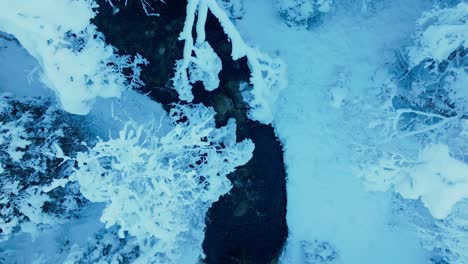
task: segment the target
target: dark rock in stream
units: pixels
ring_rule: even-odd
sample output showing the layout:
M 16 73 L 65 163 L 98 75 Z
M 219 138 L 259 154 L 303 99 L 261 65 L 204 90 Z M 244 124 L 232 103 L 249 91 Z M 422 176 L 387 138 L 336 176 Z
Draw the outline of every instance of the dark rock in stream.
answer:
M 205 239 L 203 245 L 206 256 L 205 262 L 211 264 L 248 263 L 259 264 L 276 262 L 287 236 L 286 213 L 286 183 L 282 147 L 275 135 L 272 127 L 248 119 L 246 115 L 248 107 L 243 101 L 238 88 L 241 81 L 247 82 L 250 74 L 245 58 L 234 62 L 230 57 L 231 45 L 218 22 L 213 16 L 209 14 L 206 26 L 206 38 L 223 62 L 223 68 L 220 74 L 220 87 L 212 92 L 205 91 L 200 83 L 194 84 L 195 103 L 201 103 L 215 108 L 217 125 L 224 125 L 229 118 L 235 118 L 238 126 L 237 133 L 238 141 L 248 137 L 256 144 L 253 158 L 246 164 L 228 176 L 233 184 L 233 189 L 212 206 L 207 215 Z M 142 78 L 147 86 L 141 88 L 141 92 L 148 93 L 151 98 L 163 104 L 166 110 L 170 109 L 172 103 L 180 103 L 176 92 L 172 88 L 171 77 L 173 76 L 175 60 L 182 58 L 183 43 L 176 40 L 184 24 L 186 2 L 182 0 L 167 0 L 166 4 L 157 3 L 153 6 L 161 16 L 146 16 L 138 1 L 129 1 L 127 6 L 120 5 L 120 11 L 114 15 L 112 9 L 105 1 L 101 0 L 98 16 L 93 21 L 104 34 L 108 42 L 119 49 L 122 54 L 134 54 L 139 53 L 151 63 L 142 71 Z

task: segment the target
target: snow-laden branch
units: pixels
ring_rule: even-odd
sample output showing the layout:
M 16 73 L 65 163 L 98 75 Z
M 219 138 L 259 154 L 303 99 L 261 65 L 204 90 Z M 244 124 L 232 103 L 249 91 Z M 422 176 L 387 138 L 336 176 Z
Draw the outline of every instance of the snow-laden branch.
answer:
M 251 76 L 250 80 L 252 87 L 247 92 L 248 95 L 244 97 L 250 107 L 249 116 L 250 118 L 267 124 L 272 122 L 274 104 L 278 96 L 280 91 L 286 87 L 285 66 L 281 60 L 272 58 L 256 49 L 246 44 L 227 14 L 218 4 L 215 0 L 189 0 L 187 6 L 187 14 L 183 30 L 178 38 L 185 42 L 184 46 L 183 59 L 176 61 L 176 71 L 173 80 L 174 84 L 174 88 L 178 91 L 180 99 L 190 102 L 194 99 L 192 92 L 192 84 L 197 81 L 202 81 L 206 89 L 210 91 L 216 89 L 219 85 L 219 80 L 218 75 L 222 66 L 219 58 L 205 39 L 205 24 L 208 11 L 210 11 L 218 20 L 229 39 L 232 45 L 231 57 L 236 60 L 246 56 L 251 72 Z M 197 18 L 196 29 L 197 38 L 195 43 L 192 34 L 192 30 L 195 23 L 195 18 Z

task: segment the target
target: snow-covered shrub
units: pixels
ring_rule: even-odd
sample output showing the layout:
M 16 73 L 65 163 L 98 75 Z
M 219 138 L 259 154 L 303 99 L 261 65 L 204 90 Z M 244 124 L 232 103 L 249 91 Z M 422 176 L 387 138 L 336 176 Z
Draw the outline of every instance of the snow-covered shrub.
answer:
M 468 110 L 468 93 L 464 86 L 468 80 L 468 76 L 467 72 L 468 66 L 468 55 L 467 57 L 468 47 L 459 46 L 448 55 L 447 58 L 439 62 L 432 58 L 428 58 L 415 66 L 410 68 L 403 66 L 403 71 L 398 79 L 398 84 L 401 88 L 398 92 L 397 104 L 401 105 L 405 105 L 428 112 L 448 117 L 460 115 L 461 118 Z
M 466 86 L 468 78 L 466 41 L 459 38 L 459 33 L 467 30 L 466 12 L 460 12 L 466 4 L 462 3 L 446 9 L 435 9 L 423 14 L 423 18 L 418 26 L 413 43 L 396 53 L 397 58 L 390 68 L 378 69 L 372 77 L 374 85 L 354 97 L 348 96 L 342 101 L 343 115 L 351 121 L 346 124 L 355 145 L 353 159 L 356 174 L 360 176 L 369 189 L 375 191 L 394 191 L 401 201 L 395 204 L 403 205 L 400 213 L 414 226 L 424 248 L 433 252 L 435 263 L 467 263 L 468 254 L 466 249 L 468 224 L 465 210 L 468 199 L 468 113 L 467 103 L 468 97 Z
M 468 257 L 466 247 L 468 240 L 466 233 L 468 222 L 465 210 L 468 202 L 468 127 L 467 112 L 465 104 L 467 97 L 455 92 L 451 98 L 448 91 L 460 89 L 448 83 L 443 85 L 429 78 L 436 75 L 439 81 L 444 73 L 437 74 L 420 65 L 409 70 L 401 80 L 398 86 L 393 83 L 386 85 L 377 96 L 381 98 L 364 110 L 370 118 L 367 129 L 373 131 L 373 135 L 365 137 L 357 148 L 356 156 L 357 174 L 363 177 L 367 186 L 372 190 L 381 191 L 393 190 L 404 198 L 418 200 L 414 202 L 406 200 L 407 204 L 415 204 L 426 207 L 428 211 L 406 208 L 405 212 L 414 226 L 424 247 L 434 253 L 435 257 L 443 261 L 436 263 L 467 263 Z M 423 78 L 414 78 L 415 75 L 424 76 Z
M 458 114 L 465 114 L 468 109 L 468 89 L 465 87 L 468 80 L 468 3 L 462 2 L 453 7 L 441 9 L 437 8 L 424 13 L 419 21 L 419 29 L 415 37 L 415 45 L 410 46 L 407 50 L 409 55 L 408 63 L 413 79 L 416 79 L 408 90 L 417 93 L 421 93 L 422 89 L 428 90 L 423 94 L 432 98 L 423 98 L 423 100 L 430 101 L 437 109 L 441 109 L 448 114 L 455 115 L 454 108 L 466 112 Z
M 87 241 L 84 247 L 81 247 L 76 244 L 72 245 L 68 255 L 64 263 L 70 264 L 81 263 L 109 263 L 113 264 L 122 263 L 133 263 L 140 255 L 138 243 L 135 238 L 131 237 L 120 238 L 118 235 L 118 226 L 114 226 L 110 228 L 100 230 L 90 238 Z
M 334 264 L 341 263 L 338 253 L 334 247 L 330 243 L 326 241 L 321 241 L 316 240 L 312 241 L 301 241 L 301 247 L 303 251 L 304 255 L 304 263 L 309 264 Z
M 205 85 L 205 89 L 210 90 L 217 88 L 219 81 L 217 76 L 221 68 L 221 63 L 218 57 L 214 52 L 205 39 L 205 25 L 208 11 L 210 11 L 218 20 L 229 39 L 232 44 L 232 50 L 231 55 L 234 60 L 239 59 L 246 56 L 251 73 L 250 81 L 252 88 L 245 91 L 249 94 L 245 98 L 250 107 L 248 114 L 250 118 L 269 125 L 273 120 L 273 110 L 275 103 L 280 91 L 286 87 L 286 67 L 280 59 L 272 58 L 256 49 L 247 45 L 242 38 L 224 9 L 214 0 L 189 0 L 187 4 L 187 14 L 183 30 L 178 39 L 185 41 L 183 58 L 176 62 L 176 71 L 173 79 L 174 87 L 178 92 L 180 99 L 190 102 L 193 100 L 192 85 L 194 81 L 202 81 Z M 196 17 L 196 39 L 195 44 L 192 32 L 195 22 Z M 192 56 L 195 52 L 196 57 Z
M 253 145 L 249 139 L 236 144 L 235 121 L 231 119 L 225 127 L 215 128 L 214 111 L 201 105 L 176 105 L 169 114 L 174 126 L 168 134 L 162 137 L 156 136 L 157 124 L 151 122 L 140 125 L 129 122 L 116 139 L 112 138 L 107 141 L 101 140 L 87 151 L 77 154 L 78 168 L 73 177 L 78 181 L 82 194 L 92 202 L 102 202 L 106 204 L 101 219 L 108 227 L 119 225 L 119 236 L 124 239 L 125 233 L 137 239 L 140 252 L 138 260 L 142 263 L 179 263 L 182 257 L 191 259 L 188 263 L 194 263 L 202 252 L 201 245 L 204 236 L 205 214 L 210 206 L 231 189 L 231 184 L 226 175 L 239 166 L 244 164 L 252 157 Z M 188 257 L 187 251 L 192 251 L 195 255 Z
M 67 184 L 65 178 L 70 174 L 73 163 L 70 159 L 79 145 L 80 135 L 76 127 L 66 125 L 65 121 L 66 115 L 48 104 L 33 99 L 15 99 L 3 94 L 0 98 L 0 217 L 0 234 L 4 238 L 11 234 L 21 231 L 33 232 L 45 225 L 53 225 L 74 215 L 84 201 L 75 183 Z
M 459 201 L 468 196 L 468 165 L 466 161 L 468 154 L 468 144 L 467 121 L 463 116 L 467 114 L 463 107 L 451 109 L 454 113 L 448 114 L 443 112 L 437 113 L 437 108 L 429 103 L 430 107 L 418 104 L 410 104 L 406 102 L 416 102 L 420 98 L 424 98 L 426 90 L 412 97 L 402 96 L 397 87 L 390 85 L 385 88 L 390 88 L 383 96 L 385 100 L 368 107 L 370 120 L 366 128 L 376 132 L 373 136 L 364 139 L 364 144 L 357 147 L 358 167 L 358 174 L 363 176 L 368 187 L 373 190 L 384 191 L 391 189 L 410 199 L 420 199 L 435 218 L 444 218 L 448 216 L 452 207 Z
M 468 42 L 468 3 L 462 0 L 459 4 L 451 8 L 435 8 L 424 13 L 418 21 L 419 29 L 415 37 L 416 44 L 408 48 L 411 66 L 415 66 L 427 59 L 430 59 L 437 62 L 441 62 L 449 57 L 454 50 L 458 49 L 462 45 L 466 47 Z
M 122 89 L 139 87 L 143 84 L 139 78 L 140 70 L 138 65 L 147 63 L 145 59 L 138 55 L 133 59 L 128 56 L 118 56 L 113 47 L 105 44 L 103 37 L 90 22 L 96 13 L 92 10 L 97 6 L 92 0 L 70 0 L 18 1 L 0 0 L 0 30 L 16 37 L 21 44 L 38 62 L 41 69 L 41 80 L 56 93 L 66 111 L 76 114 L 84 114 L 88 113 L 96 97 L 119 97 Z M 123 69 L 130 69 L 131 75 L 127 77 Z
M 280 15 L 288 26 L 303 28 L 309 28 L 314 25 L 321 15 L 330 12 L 331 8 L 333 4 L 333 0 L 277 0 L 277 6 Z

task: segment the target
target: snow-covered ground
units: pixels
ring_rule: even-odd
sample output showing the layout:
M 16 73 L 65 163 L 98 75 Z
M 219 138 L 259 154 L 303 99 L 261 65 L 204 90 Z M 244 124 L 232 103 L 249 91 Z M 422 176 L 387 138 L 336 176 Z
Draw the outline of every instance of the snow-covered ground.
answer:
M 377 84 L 379 75 L 385 74 L 385 68 L 391 60 L 394 50 L 409 40 L 419 15 L 428 6 L 426 1 L 376 1 L 385 7 L 373 10 L 362 5 L 367 1 L 350 1 L 347 5 L 342 3 L 334 6 L 334 10 L 324 16 L 322 22 L 308 30 L 288 27 L 279 17 L 276 7 L 267 0 L 245 1 L 246 16 L 236 24 L 246 41 L 271 54 L 277 54 L 286 62 L 288 71 L 288 87 L 281 92 L 275 111 L 273 124 L 284 146 L 287 171 L 288 210 L 287 219 L 290 232 L 282 263 L 303 263 L 309 251 L 323 241 L 328 241 L 337 252 L 339 261 L 323 263 L 429 263 L 428 257 L 411 231 L 403 222 L 398 222 L 392 215 L 392 194 L 367 192 L 360 179 L 353 175 L 350 143 L 357 137 L 354 133 L 374 133 L 372 130 L 349 130 L 361 121 L 359 116 L 346 116 L 341 107 L 346 100 L 352 100 L 356 94 L 363 93 Z M 333 254 L 324 250 L 324 256 Z

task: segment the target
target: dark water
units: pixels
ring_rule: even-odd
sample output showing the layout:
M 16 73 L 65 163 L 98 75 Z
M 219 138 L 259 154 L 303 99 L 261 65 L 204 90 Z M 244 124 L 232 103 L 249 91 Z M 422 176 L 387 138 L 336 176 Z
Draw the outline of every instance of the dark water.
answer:
M 282 147 L 275 135 L 272 127 L 249 120 L 246 116 L 247 105 L 243 101 L 237 87 L 240 81 L 248 81 L 250 73 L 244 58 L 234 62 L 230 56 L 231 46 L 214 16 L 209 16 L 206 25 L 207 40 L 222 60 L 223 68 L 220 74 L 220 87 L 212 92 L 205 91 L 199 83 L 194 86 L 195 102 L 214 107 L 217 112 L 217 125 L 224 125 L 229 118 L 235 118 L 238 125 L 237 135 L 239 141 L 245 138 L 251 138 L 255 144 L 254 158 L 229 176 L 235 187 L 220 199 L 208 212 L 206 222 L 207 226 L 205 239 L 203 246 L 206 256 L 206 263 L 252 263 L 256 264 L 274 263 L 281 251 L 287 235 L 286 214 L 286 186 Z M 149 17 L 144 14 L 138 1 L 130 1 L 126 7 L 122 6 L 117 14 L 113 16 L 111 7 L 101 0 L 99 13 L 94 22 L 106 37 L 106 41 L 118 48 L 121 53 L 128 54 L 140 53 L 151 62 L 143 71 L 142 78 L 147 85 L 141 89 L 153 99 L 163 104 L 166 110 L 170 109 L 171 103 L 180 102 L 170 80 L 173 75 L 175 60 L 182 58 L 183 43 L 176 40 L 184 24 L 186 2 L 182 0 L 168 0 L 166 5 L 159 3 L 155 5 L 160 17 Z

